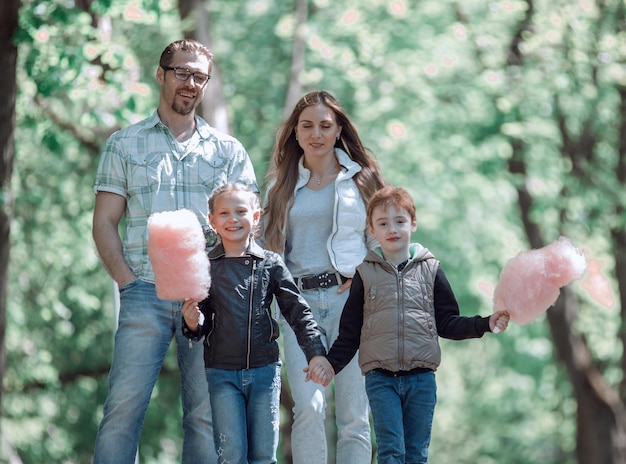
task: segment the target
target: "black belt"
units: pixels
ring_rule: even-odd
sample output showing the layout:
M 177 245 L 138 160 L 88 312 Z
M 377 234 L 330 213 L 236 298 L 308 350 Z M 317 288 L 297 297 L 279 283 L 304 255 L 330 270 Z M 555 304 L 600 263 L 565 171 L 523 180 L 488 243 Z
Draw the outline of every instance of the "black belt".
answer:
M 307 275 L 296 278 L 295 280 L 299 290 L 308 290 L 318 288 L 327 288 L 345 283 L 348 279 L 343 276 L 338 272 L 328 272 L 317 275 Z

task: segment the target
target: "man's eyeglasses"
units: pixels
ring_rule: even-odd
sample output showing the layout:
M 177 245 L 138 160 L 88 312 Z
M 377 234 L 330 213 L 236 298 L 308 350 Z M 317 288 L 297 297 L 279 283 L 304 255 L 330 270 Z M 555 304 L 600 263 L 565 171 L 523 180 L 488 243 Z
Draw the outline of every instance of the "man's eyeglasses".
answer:
M 175 78 L 181 81 L 188 81 L 189 77 L 193 77 L 196 84 L 201 86 L 205 85 L 210 78 L 210 76 L 204 73 L 200 72 L 192 72 L 186 68 L 174 67 L 164 66 L 160 66 L 166 71 L 174 71 Z

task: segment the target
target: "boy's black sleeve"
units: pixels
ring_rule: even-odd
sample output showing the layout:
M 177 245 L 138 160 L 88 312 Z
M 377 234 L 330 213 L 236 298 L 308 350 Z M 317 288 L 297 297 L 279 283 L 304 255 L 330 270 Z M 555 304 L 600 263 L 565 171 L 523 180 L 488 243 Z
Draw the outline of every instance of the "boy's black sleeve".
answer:
M 357 270 L 354 276 L 351 284 L 349 296 L 344 306 L 340 321 L 339 333 L 337 338 L 328 352 L 327 358 L 337 375 L 352 359 L 359 348 L 361 332 L 363 321 L 364 287 L 361 278 Z
M 435 316 L 438 335 L 444 338 L 459 340 L 471 338 L 479 338 L 483 336 L 485 332 L 489 332 L 489 317 L 474 316 L 470 317 L 460 316 L 459 306 L 449 282 L 443 270 L 439 267 L 435 278 L 434 289 L 434 296 Z

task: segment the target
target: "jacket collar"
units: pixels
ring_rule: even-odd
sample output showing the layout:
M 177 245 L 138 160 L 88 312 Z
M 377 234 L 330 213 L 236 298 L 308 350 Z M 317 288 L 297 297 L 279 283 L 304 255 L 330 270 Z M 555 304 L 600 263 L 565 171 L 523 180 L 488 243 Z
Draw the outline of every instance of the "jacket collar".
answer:
M 264 258 L 264 249 L 259 245 L 258 245 L 254 239 L 252 239 L 246 251 L 246 255 L 260 258 Z M 217 259 L 225 257 L 225 251 L 222 243 L 220 243 L 210 250 L 208 255 L 210 260 Z
M 334 153 L 339 163 L 342 168 L 339 173 L 337 179 L 340 180 L 343 178 L 351 178 L 358 172 L 361 170 L 361 166 L 350 158 L 348 154 L 343 149 L 335 147 Z M 301 156 L 298 163 L 299 177 L 296 186 L 296 190 L 306 185 L 310 178 L 311 173 L 308 169 L 304 167 L 304 156 Z

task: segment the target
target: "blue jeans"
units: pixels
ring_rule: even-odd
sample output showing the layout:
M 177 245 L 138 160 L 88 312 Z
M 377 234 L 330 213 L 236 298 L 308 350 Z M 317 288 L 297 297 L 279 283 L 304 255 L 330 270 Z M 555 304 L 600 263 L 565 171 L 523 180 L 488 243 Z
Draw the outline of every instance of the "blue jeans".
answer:
M 182 334 L 181 323 L 181 303 L 157 299 L 155 285 L 138 279 L 120 289 L 120 312 L 112 363 L 109 375 L 109 391 L 104 407 L 104 413 L 96 440 L 93 462 L 97 464 L 110 463 L 119 464 L 134 463 L 146 409 L 172 338 L 176 339 L 178 350 L 178 365 L 180 371 L 184 437 L 181 462 L 192 464 L 213 463 L 217 460 L 213 444 L 211 414 L 207 383 L 204 374 L 203 345 L 199 342 L 190 343 Z
M 283 323 L 285 362 L 286 371 L 294 403 L 294 422 L 292 430 L 292 455 L 294 464 L 323 464 L 327 462 L 328 452 L 325 429 L 326 407 L 325 388 L 311 381 L 306 383 L 303 370 L 308 364 L 293 331 L 288 324 Z M 368 403 L 365 388 L 364 378 L 358 365 L 358 353 L 354 358 L 334 379 L 335 393 L 335 414 L 337 423 L 338 437 L 336 462 L 342 464 L 370 464 L 372 460 Z M 339 287 L 335 286 L 327 289 L 303 290 L 302 294 L 310 305 L 314 318 L 320 327 L 325 331 L 324 342 L 328 348 L 337 337 L 341 314 L 349 292 L 337 293 Z
M 206 377 L 209 387 L 213 416 L 215 445 L 218 456 L 218 463 L 265 464 L 276 463 L 276 454 L 279 438 L 280 414 L 280 392 L 281 388 L 280 363 L 273 363 L 259 368 L 236 370 L 228 370 L 212 368 L 206 369 Z
M 410 375 L 393 377 L 373 370 L 366 373 L 366 389 L 372 413 L 376 440 L 378 447 L 377 458 L 379 464 L 428 464 L 428 449 L 430 441 L 436 398 L 436 384 L 435 373 L 431 371 Z

